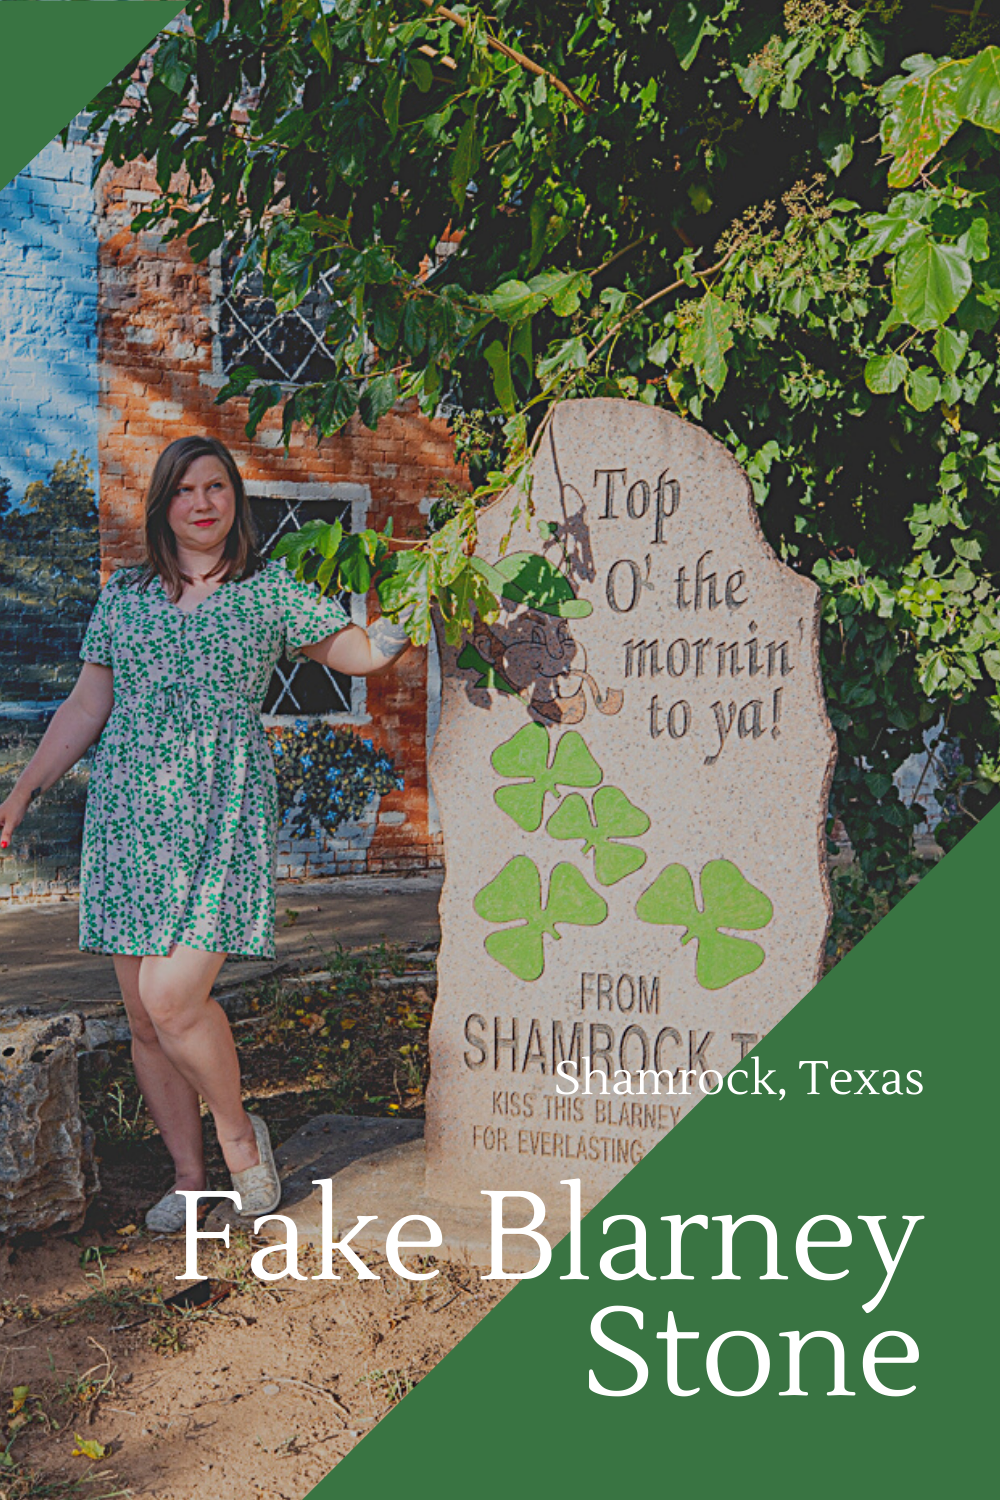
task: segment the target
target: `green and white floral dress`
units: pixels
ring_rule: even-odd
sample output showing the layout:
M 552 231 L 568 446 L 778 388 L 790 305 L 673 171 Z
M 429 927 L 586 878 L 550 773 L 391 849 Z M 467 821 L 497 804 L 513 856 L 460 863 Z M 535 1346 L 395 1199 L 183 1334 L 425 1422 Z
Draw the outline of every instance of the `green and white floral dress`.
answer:
M 259 714 L 275 663 L 351 623 L 341 605 L 294 579 L 280 563 L 269 563 L 252 577 L 226 583 L 188 613 L 169 600 L 159 578 L 143 590 L 137 568 L 115 573 L 98 599 L 81 650 L 81 659 L 113 668 L 115 704 L 98 746 L 89 784 L 81 867 L 80 948 L 132 955 L 167 955 L 178 942 L 202 950 L 266 957 L 274 955 L 274 884 L 278 815 L 275 773 Z

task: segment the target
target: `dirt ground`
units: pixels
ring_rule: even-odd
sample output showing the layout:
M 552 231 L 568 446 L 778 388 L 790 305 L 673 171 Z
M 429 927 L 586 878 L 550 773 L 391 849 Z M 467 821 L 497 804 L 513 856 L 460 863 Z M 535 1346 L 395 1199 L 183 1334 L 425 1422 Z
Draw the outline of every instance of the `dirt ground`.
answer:
M 250 1240 L 202 1250 L 200 1268 L 211 1273 L 214 1290 L 229 1282 L 233 1289 L 209 1310 L 172 1310 L 161 1304 L 180 1286 L 172 1278 L 183 1266 L 179 1245 L 138 1232 L 117 1237 L 112 1253 L 85 1259 L 94 1235 L 22 1247 L 9 1258 L 0 1305 L 0 1389 L 8 1400 L 11 1469 L 0 1468 L 0 1494 L 15 1500 L 46 1496 L 156 1496 L 158 1500 L 220 1500 L 233 1494 L 293 1500 L 305 1495 L 475 1324 L 503 1294 L 466 1267 L 425 1262 L 440 1273 L 432 1282 L 405 1284 L 375 1254 L 363 1257 L 382 1280 L 264 1284 L 249 1274 Z M 304 1251 L 299 1266 L 308 1275 L 320 1266 Z M 94 1442 L 93 1457 L 73 1455 Z
M 345 1265 L 343 1281 L 262 1283 L 249 1270 L 254 1244 L 245 1233 L 234 1234 L 230 1248 L 205 1242 L 198 1257 L 213 1304 L 177 1307 L 169 1300 L 184 1288 L 182 1242 L 146 1233 L 142 1213 L 170 1184 L 169 1162 L 137 1093 L 124 1044 L 91 1059 L 83 1086 L 83 1109 L 95 1131 L 102 1190 L 81 1233 L 70 1236 L 47 1235 L 0 1248 L 0 1500 L 76 1496 L 89 1500 L 129 1495 L 167 1500 L 219 1500 L 231 1494 L 300 1500 L 503 1295 L 470 1267 L 427 1260 L 422 1268 L 439 1272 L 428 1282 L 404 1284 L 375 1253 L 363 1257 L 382 1279 L 359 1284 Z M 382 946 L 327 954 L 313 974 L 268 980 L 247 997 L 247 1014 L 236 1026 L 248 1104 L 267 1119 L 277 1143 L 323 1112 L 417 1118 L 422 1114 L 433 984 L 433 950 Z M 206 1129 L 210 1183 L 228 1186 L 212 1130 Z M 300 1268 L 308 1277 L 321 1269 L 312 1248 L 300 1250 Z

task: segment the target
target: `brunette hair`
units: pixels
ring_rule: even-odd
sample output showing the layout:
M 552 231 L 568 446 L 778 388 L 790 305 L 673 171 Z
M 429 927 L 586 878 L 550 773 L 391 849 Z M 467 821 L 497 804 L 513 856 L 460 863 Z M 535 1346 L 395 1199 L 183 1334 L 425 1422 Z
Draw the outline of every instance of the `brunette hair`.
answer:
M 168 521 L 170 503 L 191 464 L 202 457 L 215 457 L 226 471 L 235 495 L 235 517 L 226 539 L 223 555 L 211 576 L 220 576 L 222 582 L 251 576 L 263 566 L 256 530 L 242 479 L 232 454 L 222 442 L 209 436 L 191 436 L 174 440 L 157 458 L 145 500 L 145 535 L 146 555 L 141 587 L 146 588 L 158 576 L 169 598 L 176 602 L 187 579 L 181 571 L 177 556 L 175 537 Z

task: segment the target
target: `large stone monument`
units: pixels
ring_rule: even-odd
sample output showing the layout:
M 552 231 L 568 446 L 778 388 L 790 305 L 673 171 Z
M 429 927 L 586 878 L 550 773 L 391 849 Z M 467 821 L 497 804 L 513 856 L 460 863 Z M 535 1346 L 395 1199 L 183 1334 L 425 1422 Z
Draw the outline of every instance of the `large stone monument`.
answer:
M 446 1254 L 489 1261 L 491 1213 L 483 1191 L 535 1191 L 547 1205 L 546 1234 L 559 1239 L 570 1224 L 566 1179 L 580 1179 L 583 1209 L 594 1206 L 818 980 L 830 912 L 823 831 L 835 750 L 818 671 L 818 589 L 779 561 L 762 536 L 748 479 L 729 453 L 699 428 L 641 403 L 600 399 L 559 405 L 537 453 L 530 526 L 509 494 L 480 515 L 479 564 L 505 602 L 500 617 L 454 649 L 442 640 L 443 703 L 430 769 L 445 838 L 446 875 L 425 1142 L 366 1133 L 389 1122 L 318 1121 L 286 1144 L 281 1159 L 287 1178 L 284 1208 L 306 1238 L 356 1229 L 355 1246 L 381 1247 L 394 1220 L 423 1213 L 441 1226 Z M 504 1252 L 508 1270 L 533 1266 L 535 1246 L 515 1236 Z M 333 1177 L 327 1204 L 316 1180 Z
M 566 402 L 554 414 L 534 462 L 533 519 L 513 519 L 515 496 L 505 496 L 482 514 L 478 553 L 506 604 L 499 620 L 456 649 L 441 642 L 444 700 L 430 769 L 447 853 L 438 995 L 432 1027 L 426 1138 L 428 1198 L 482 1209 L 481 1189 L 529 1189 L 561 1198 L 560 1179 L 580 1177 L 585 1209 L 600 1199 L 817 982 L 830 912 L 822 834 L 835 749 L 818 671 L 818 590 L 780 561 L 763 538 L 748 478 L 725 449 L 693 424 L 639 403 L 602 399 Z

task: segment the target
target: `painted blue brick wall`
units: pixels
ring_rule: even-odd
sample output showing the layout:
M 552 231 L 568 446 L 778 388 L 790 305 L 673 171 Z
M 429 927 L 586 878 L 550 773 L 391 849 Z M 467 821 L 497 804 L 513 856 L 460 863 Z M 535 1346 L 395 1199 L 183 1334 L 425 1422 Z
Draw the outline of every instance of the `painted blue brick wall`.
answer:
M 54 462 L 76 449 L 97 474 L 98 400 L 97 337 L 97 228 L 91 178 L 94 157 L 90 147 L 73 142 L 65 149 L 57 140 L 46 147 L 0 194 L 0 471 L 12 484 L 12 499 L 19 504 L 28 483 L 48 476 Z

